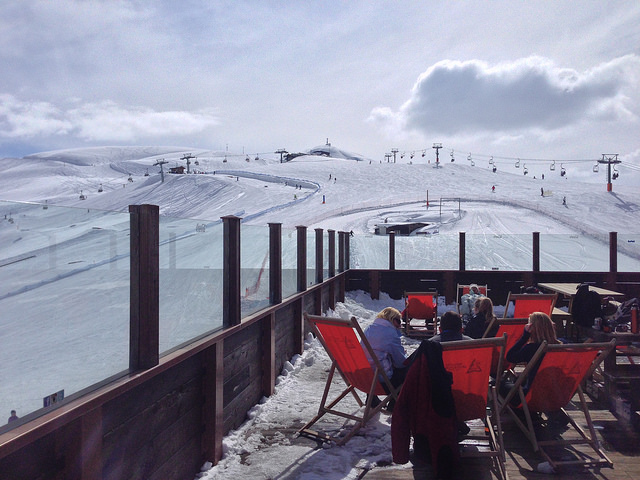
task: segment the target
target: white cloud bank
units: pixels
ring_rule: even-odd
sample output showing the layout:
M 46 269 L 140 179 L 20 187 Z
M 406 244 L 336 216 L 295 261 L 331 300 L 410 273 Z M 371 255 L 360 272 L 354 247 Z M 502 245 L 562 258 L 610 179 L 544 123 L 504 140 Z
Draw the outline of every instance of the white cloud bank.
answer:
M 551 60 L 536 56 L 520 59 L 513 62 L 491 65 L 479 60 L 462 61 L 446 60 L 436 63 L 420 75 L 411 92 L 410 98 L 395 113 L 390 107 L 379 107 L 372 110 L 369 120 L 388 133 L 407 135 L 411 132 L 451 135 L 480 134 L 487 132 L 516 135 L 520 132 L 533 129 L 549 132 L 579 124 L 587 120 L 610 122 L 638 122 L 638 104 L 633 102 L 638 95 L 636 82 L 640 76 L 640 58 L 636 55 L 625 55 L 581 73 L 573 69 L 559 67 Z
M 112 101 L 74 105 L 70 108 L 62 108 L 48 102 L 23 101 L 9 94 L 0 94 L 0 138 L 32 138 L 40 136 L 71 136 L 84 141 L 115 142 L 125 142 L 138 141 L 149 138 L 186 136 L 199 133 L 220 124 L 214 112 L 205 110 L 192 112 L 186 111 L 157 111 L 147 107 L 123 107 Z

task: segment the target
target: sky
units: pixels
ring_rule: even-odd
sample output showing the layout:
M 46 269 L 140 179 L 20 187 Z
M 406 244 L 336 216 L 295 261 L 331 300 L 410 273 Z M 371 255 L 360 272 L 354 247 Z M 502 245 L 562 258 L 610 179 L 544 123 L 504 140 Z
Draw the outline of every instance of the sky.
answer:
M 640 170 L 640 29 L 640 4 L 635 1 L 596 2 L 544 1 L 446 2 L 442 1 L 370 2 L 184 1 L 180 2 L 25 0 L 0 5 L 0 64 L 4 65 L 0 88 L 0 157 L 18 157 L 49 150 L 111 145 L 172 145 L 215 150 L 239 155 L 272 152 L 282 148 L 295 153 L 328 142 L 378 161 L 397 148 L 397 155 L 434 155 L 433 144 L 442 143 L 441 156 L 486 163 L 492 159 L 501 168 L 511 167 L 520 158 L 530 168 L 547 168 L 552 160 L 574 167 L 574 173 L 586 178 L 595 162 L 605 154 L 619 154 L 621 176 Z

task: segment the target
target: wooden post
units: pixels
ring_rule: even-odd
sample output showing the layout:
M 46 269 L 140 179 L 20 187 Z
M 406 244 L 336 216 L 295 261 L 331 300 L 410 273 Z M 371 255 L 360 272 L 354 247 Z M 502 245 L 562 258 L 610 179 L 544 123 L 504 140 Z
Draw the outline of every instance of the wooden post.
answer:
M 395 270 L 395 232 L 390 232 L 388 236 L 389 236 L 389 270 Z
M 459 232 L 459 271 L 466 271 L 466 239 L 465 232 Z
M 323 283 L 323 277 L 324 273 L 323 269 L 324 265 L 323 260 L 324 251 L 323 246 L 323 228 L 316 228 L 315 231 L 315 280 L 317 285 Z
M 151 368 L 157 365 L 159 361 L 159 207 L 155 205 L 129 205 L 131 231 L 130 240 L 130 326 L 129 369 L 133 371 Z
M 329 269 L 328 274 L 330 278 L 335 276 L 336 272 L 336 266 L 335 257 L 336 253 L 335 246 L 335 230 L 328 229 L 328 238 L 329 246 L 328 244 L 329 265 Z
M 223 260 L 223 327 L 227 327 L 241 324 L 241 290 L 240 233 L 240 218 L 235 216 L 221 217 L 223 221 L 223 243 L 224 247 Z
M 533 243 L 532 247 L 533 253 L 533 265 L 532 272 L 540 272 L 540 232 L 532 232 L 532 237 Z
M 345 242 L 345 247 L 344 254 L 345 256 L 344 260 L 345 264 L 345 268 L 346 270 L 350 269 L 350 234 L 346 231 L 344 236 Z
M 297 226 L 297 291 L 300 292 L 307 290 L 307 226 Z
M 269 223 L 269 294 L 270 304 L 274 305 L 282 302 L 282 240 L 281 223 Z
M 203 378 L 203 393 L 205 401 L 203 408 L 203 416 L 204 430 L 202 437 L 201 449 L 205 458 L 217 464 L 222 457 L 223 453 L 224 421 L 223 403 L 224 389 L 224 368 L 223 341 L 219 341 L 203 352 L 203 366 L 205 370 Z
M 345 271 L 345 232 L 341 231 L 338 234 L 338 271 L 341 273 Z
M 618 269 L 617 262 L 617 232 L 609 232 L 609 261 L 610 265 L 609 270 L 607 286 L 611 289 L 616 289 L 617 281 L 617 273 Z
M 276 320 L 275 313 L 273 312 L 266 317 L 261 321 L 262 335 L 261 334 L 263 355 L 262 362 L 263 367 L 262 388 L 264 396 L 271 396 L 274 392 L 276 379 L 275 352 L 275 336 Z
M 617 273 L 618 269 L 617 264 L 617 232 L 609 232 L 609 259 L 610 266 L 609 271 L 613 274 Z

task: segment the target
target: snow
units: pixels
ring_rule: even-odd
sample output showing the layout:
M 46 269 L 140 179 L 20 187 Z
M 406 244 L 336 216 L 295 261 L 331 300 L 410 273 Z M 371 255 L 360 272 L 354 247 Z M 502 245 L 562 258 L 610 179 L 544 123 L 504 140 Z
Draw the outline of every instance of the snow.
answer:
M 599 183 L 583 183 L 550 171 L 543 180 L 512 171 L 455 163 L 380 163 L 332 146 L 332 157 L 305 155 L 280 164 L 278 154 L 248 159 L 213 151 L 175 147 L 102 147 L 50 152 L 0 160 L 3 172 L 0 178 L 0 298 L 2 349 L 0 356 L 0 413 L 16 409 L 21 416 L 40 407 L 44 396 L 65 387 L 66 396 L 124 369 L 128 360 L 128 205 L 147 203 L 159 205 L 162 217 L 161 262 L 177 262 L 179 268 L 189 269 L 189 275 L 161 279 L 162 311 L 173 321 L 160 324 L 163 350 L 206 330 L 218 312 L 209 310 L 219 301 L 210 286 L 221 280 L 207 277 L 208 269 L 218 268 L 221 249 L 220 216 L 242 216 L 243 264 L 261 267 L 267 250 L 243 248 L 266 242 L 265 225 L 276 221 L 295 240 L 295 225 L 352 232 L 352 267 L 387 267 L 388 243 L 385 237 L 372 235 L 376 225 L 388 222 L 422 222 L 431 234 L 396 237 L 396 268 L 457 268 L 458 231 L 466 231 L 467 269 L 530 269 L 531 231 L 541 232 L 541 266 L 543 270 L 608 270 L 608 232 L 619 231 L 619 271 L 637 271 L 640 265 L 637 187 L 614 185 L 614 192 L 607 192 L 604 173 Z M 308 337 L 304 353 L 289 362 L 278 379 L 275 394 L 252 409 L 245 424 L 224 439 L 225 456 L 219 464 L 199 474 L 204 478 L 275 478 L 335 479 L 358 478 L 364 468 L 391 463 L 388 415 L 382 413 L 345 446 L 317 449 L 315 442 L 294 437 L 295 430 L 315 415 L 329 362 L 318 342 Z M 355 316 L 365 328 L 383 307 L 403 305 L 383 294 L 376 302 L 361 292 L 353 292 L 328 315 Z M 197 157 L 198 165 L 191 163 L 192 175 L 167 174 L 189 152 Z M 176 258 L 171 256 L 172 238 L 184 241 Z M 291 247 L 284 241 L 284 263 L 293 265 Z M 164 184 L 156 162 L 166 160 Z M 416 347 L 414 340 L 405 339 L 408 351 Z M 204 225 L 206 233 L 196 234 L 196 225 Z

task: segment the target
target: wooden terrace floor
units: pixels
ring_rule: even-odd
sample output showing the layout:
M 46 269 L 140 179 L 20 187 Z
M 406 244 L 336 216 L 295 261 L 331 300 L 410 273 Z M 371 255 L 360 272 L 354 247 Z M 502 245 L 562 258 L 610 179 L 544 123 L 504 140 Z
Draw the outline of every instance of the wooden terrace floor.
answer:
M 559 480 L 578 479 L 640 480 L 640 432 L 625 422 L 617 419 L 611 412 L 598 404 L 589 401 L 590 412 L 601 443 L 608 457 L 613 463 L 613 468 L 602 468 L 598 470 L 573 469 L 555 474 L 540 473 L 536 469 L 537 465 L 543 461 L 538 454 L 534 453 L 532 447 L 524 435 L 510 419 L 505 419 L 503 425 L 505 448 L 507 455 L 506 467 L 510 480 L 551 478 Z M 392 465 L 374 468 L 362 473 L 359 479 L 368 480 L 430 480 L 436 478 L 430 466 L 416 461 L 416 465 Z M 489 459 L 467 459 L 461 459 L 454 475 L 454 479 L 486 480 L 502 478 Z M 581 426 L 585 425 L 584 416 L 578 411 L 568 411 Z M 566 439 L 578 435 L 568 429 L 561 435 Z

